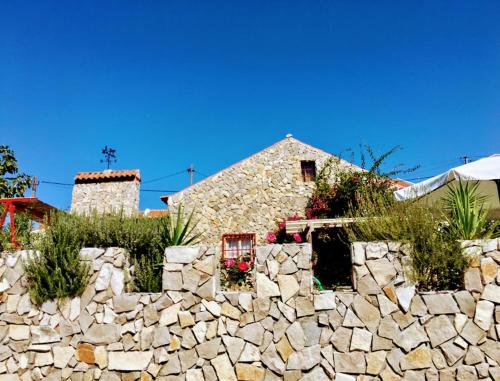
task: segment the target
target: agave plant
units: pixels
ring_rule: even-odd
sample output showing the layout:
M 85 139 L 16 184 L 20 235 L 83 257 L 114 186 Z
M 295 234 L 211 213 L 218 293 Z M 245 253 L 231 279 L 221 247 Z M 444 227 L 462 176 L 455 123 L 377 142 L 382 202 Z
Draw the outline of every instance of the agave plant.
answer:
M 493 237 L 497 223 L 491 221 L 488 217 L 488 211 L 485 207 L 485 203 L 489 197 L 479 194 L 478 189 L 479 183 L 463 182 L 460 180 L 456 186 L 452 187 L 448 185 L 448 192 L 444 199 L 445 209 L 448 213 L 447 221 L 449 225 L 449 231 L 459 239 L 469 240 L 472 239 L 484 239 Z
M 185 220 L 185 218 L 182 203 L 175 214 L 169 216 L 165 220 L 161 227 L 161 238 L 165 247 L 172 246 L 183 246 L 197 244 L 200 239 L 201 233 L 195 233 L 194 231 L 197 225 L 193 218 L 194 211 L 193 210 Z

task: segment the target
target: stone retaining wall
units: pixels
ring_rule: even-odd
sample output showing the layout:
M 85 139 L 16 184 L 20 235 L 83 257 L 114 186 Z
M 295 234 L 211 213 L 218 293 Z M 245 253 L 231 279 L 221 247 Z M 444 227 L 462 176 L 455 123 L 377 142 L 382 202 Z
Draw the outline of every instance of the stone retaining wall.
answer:
M 316 292 L 311 287 L 310 244 L 261 245 L 256 252 L 256 293 L 225 293 L 218 291 L 217 268 L 219 252 L 213 247 L 170 248 L 166 250 L 162 293 L 153 294 L 124 293 L 129 279 L 127 261 L 122 249 L 82 249 L 82 255 L 93 262 L 94 273 L 90 284 L 81 297 L 57 304 L 50 301 L 38 308 L 30 303 L 22 273 L 22 260 L 28 253 L 3 254 L 0 265 L 0 380 L 152 380 L 254 380 L 317 381 L 333 379 L 342 380 L 500 380 L 500 303 L 499 240 L 464 242 L 464 249 L 476 258 L 465 278 L 466 289 L 456 292 L 417 293 L 404 276 L 408 248 L 394 243 L 354 243 L 352 253 L 355 292 Z

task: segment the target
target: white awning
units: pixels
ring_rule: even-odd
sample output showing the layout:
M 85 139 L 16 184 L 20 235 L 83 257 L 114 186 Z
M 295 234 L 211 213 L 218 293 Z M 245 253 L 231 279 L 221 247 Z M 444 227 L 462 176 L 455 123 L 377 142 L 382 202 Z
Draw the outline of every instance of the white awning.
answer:
M 500 185 L 500 155 L 496 154 L 479 160 L 450 169 L 446 172 L 406 188 L 394 192 L 395 198 L 400 201 L 403 200 L 422 197 L 429 202 L 434 202 L 440 199 L 446 194 L 447 189 L 446 185 L 458 180 L 479 182 L 478 193 L 488 196 L 488 201 L 486 206 L 493 211 L 495 215 L 500 215 L 499 187 Z

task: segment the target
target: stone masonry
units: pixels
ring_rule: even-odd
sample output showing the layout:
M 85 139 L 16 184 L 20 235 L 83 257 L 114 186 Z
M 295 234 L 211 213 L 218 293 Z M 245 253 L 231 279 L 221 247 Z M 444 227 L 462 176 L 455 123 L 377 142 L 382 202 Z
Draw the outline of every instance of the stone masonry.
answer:
M 311 246 L 307 244 L 266 245 L 257 247 L 255 262 L 256 291 L 251 293 L 225 293 L 218 290 L 219 249 L 209 246 L 168 248 L 165 253 L 163 293 L 151 294 L 126 293 L 129 278 L 127 258 L 122 249 L 81 249 L 82 258 L 91 261 L 94 272 L 89 285 L 80 297 L 58 302 L 47 302 L 38 308 L 30 303 L 21 263 L 31 252 L 3 253 L 0 262 L 0 380 L 84 380 L 245 381 L 402 380 L 500 380 L 500 240 L 464 241 L 464 251 L 475 259 L 465 275 L 465 288 L 459 291 L 418 293 L 405 277 L 409 248 L 396 243 L 353 243 L 352 255 L 355 292 L 313 291 L 311 279 Z
M 275 229 L 278 221 L 296 213 L 303 214 L 308 199 L 312 193 L 314 186 L 312 181 L 304 182 L 301 173 L 301 161 L 315 161 L 317 171 L 331 155 L 291 137 L 291 135 L 263 150 L 168 198 L 168 209 L 175 212 L 181 203 L 185 206 L 186 212 L 194 211 L 198 231 L 203 233 L 203 243 L 220 243 L 222 234 L 248 233 L 256 233 L 257 242 L 263 243 L 266 232 Z M 359 168 L 341 159 L 341 165 L 354 168 Z
M 138 170 L 114 171 L 108 170 L 103 172 L 81 172 L 76 175 L 72 195 L 71 211 L 80 214 L 88 214 L 95 210 L 99 213 L 114 212 L 122 212 L 126 215 L 131 215 L 135 213 L 139 210 L 139 195 L 141 178 Z

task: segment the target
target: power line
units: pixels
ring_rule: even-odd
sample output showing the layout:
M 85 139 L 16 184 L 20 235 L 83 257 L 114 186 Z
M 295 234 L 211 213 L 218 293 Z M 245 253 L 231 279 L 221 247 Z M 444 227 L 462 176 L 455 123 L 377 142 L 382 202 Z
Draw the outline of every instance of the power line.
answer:
M 205 177 L 204 178 L 211 176 L 206 174 L 205 174 L 201 172 L 198 170 L 196 172 L 201 175 Z
M 49 184 L 47 185 L 66 186 L 72 186 L 75 184 L 64 183 L 60 182 L 48 181 L 41 180 L 37 183 Z M 178 191 L 176 190 L 172 190 L 154 189 L 142 189 L 139 191 L 144 192 L 152 192 L 173 193 Z
M 60 182 L 46 181 L 40 180 L 38 183 L 48 184 L 53 185 L 72 186 L 75 184 L 62 183 Z
M 181 170 L 183 171 L 178 171 L 178 172 L 163 176 L 146 181 L 142 181 L 142 184 L 152 183 L 153 182 L 168 178 L 185 173 L 185 170 Z
M 408 181 L 414 181 L 428 179 L 432 177 L 435 177 L 433 176 L 425 176 L 421 177 L 417 177 L 415 178 L 405 179 Z
M 140 192 L 152 192 L 169 193 L 175 193 L 179 191 L 177 190 L 162 190 L 146 189 L 140 189 Z

